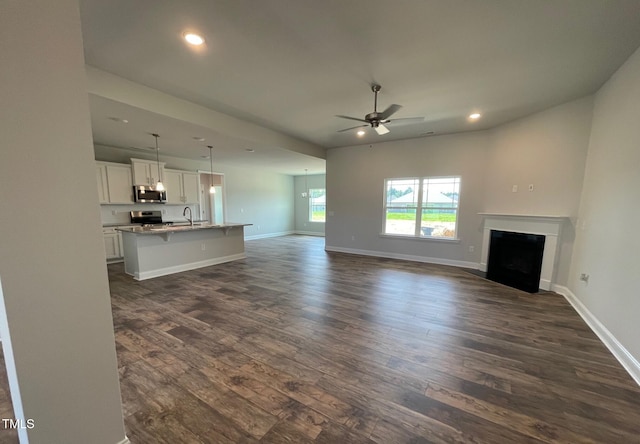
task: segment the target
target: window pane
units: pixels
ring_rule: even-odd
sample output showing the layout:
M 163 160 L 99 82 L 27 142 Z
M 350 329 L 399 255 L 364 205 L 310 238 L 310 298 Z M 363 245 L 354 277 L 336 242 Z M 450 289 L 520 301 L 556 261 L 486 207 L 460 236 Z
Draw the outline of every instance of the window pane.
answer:
M 416 207 L 395 207 L 386 209 L 385 232 L 387 234 L 415 235 L 416 221 Z
M 419 179 L 395 179 L 387 181 L 386 198 L 386 202 L 387 206 L 409 206 L 416 207 L 417 205 L 419 183 Z
M 457 208 L 459 196 L 459 178 L 432 178 L 423 180 L 423 206 L 428 207 L 442 207 Z
M 314 222 L 325 222 L 326 218 L 326 189 L 309 189 L 309 221 Z
M 445 178 L 428 178 L 423 181 L 423 191 L 421 223 L 421 235 L 424 236 L 455 238 L 456 234 L 457 211 L 459 198 L 460 177 L 447 177 Z
M 446 209 L 423 209 L 421 224 L 421 235 L 424 236 L 455 238 L 455 234 L 457 213 L 456 210 Z

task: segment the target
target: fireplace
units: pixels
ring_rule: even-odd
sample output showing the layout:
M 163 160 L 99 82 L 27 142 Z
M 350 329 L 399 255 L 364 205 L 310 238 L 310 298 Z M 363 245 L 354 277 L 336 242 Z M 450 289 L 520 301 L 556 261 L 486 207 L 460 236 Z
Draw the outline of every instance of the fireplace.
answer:
M 545 239 L 543 235 L 491 230 L 486 278 L 527 292 L 534 293 L 538 291 L 541 273 Z
M 543 254 L 538 288 L 545 290 L 551 290 L 554 282 L 560 248 L 560 236 L 563 224 L 568 221 L 568 217 L 561 216 L 504 214 L 494 213 L 480 213 L 484 220 L 483 225 L 483 238 L 481 260 L 479 269 L 484 272 L 488 271 L 489 248 L 492 231 L 499 231 L 517 233 L 528 235 L 541 235 L 545 238 L 543 248 Z

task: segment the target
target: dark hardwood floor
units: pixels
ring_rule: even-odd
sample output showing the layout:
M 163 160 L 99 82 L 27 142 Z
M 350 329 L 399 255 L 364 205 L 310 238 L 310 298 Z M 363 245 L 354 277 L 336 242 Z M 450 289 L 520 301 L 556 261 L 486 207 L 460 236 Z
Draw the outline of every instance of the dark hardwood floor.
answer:
M 529 294 L 497 284 L 457 268 L 325 252 L 323 238 L 291 236 L 246 242 L 248 259 L 136 283 L 124 273 L 122 264 L 109 265 L 109 272 L 125 424 L 131 443 L 385 443 L 640 443 L 640 389 L 563 298 L 551 292 Z

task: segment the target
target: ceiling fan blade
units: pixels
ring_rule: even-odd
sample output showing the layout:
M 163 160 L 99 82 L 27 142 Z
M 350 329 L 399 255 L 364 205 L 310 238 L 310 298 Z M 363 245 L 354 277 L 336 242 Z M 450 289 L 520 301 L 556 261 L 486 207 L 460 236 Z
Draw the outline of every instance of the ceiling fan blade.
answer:
M 374 128 L 378 135 L 382 135 L 386 134 L 390 132 L 381 122 L 377 127 Z
M 370 125 L 359 125 L 357 126 L 348 128 L 336 131 L 339 132 L 344 132 L 352 130 L 358 128 L 367 127 Z
M 424 121 L 424 117 L 413 117 L 409 118 L 401 118 L 389 120 L 383 123 L 392 123 L 390 124 L 396 123 L 407 124 L 423 122 Z
M 386 109 L 377 115 L 380 120 L 385 120 L 398 111 L 403 106 L 395 104 L 393 104 L 386 108 L 388 109 Z
M 366 120 L 358 118 L 347 116 L 341 115 L 337 115 L 334 117 L 337 117 L 352 120 L 358 121 L 366 123 L 368 123 Z

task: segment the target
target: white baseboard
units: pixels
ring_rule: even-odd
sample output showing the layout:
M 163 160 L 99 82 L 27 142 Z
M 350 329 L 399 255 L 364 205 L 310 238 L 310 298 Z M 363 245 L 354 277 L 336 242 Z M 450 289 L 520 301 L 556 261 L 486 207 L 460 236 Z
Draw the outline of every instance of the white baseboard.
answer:
M 205 267 L 233 261 L 246 258 L 246 253 L 237 253 L 239 254 L 230 255 L 206 260 L 157 269 L 145 272 L 138 272 L 133 275 L 134 279 L 139 281 L 166 275 L 182 272 Z
M 377 251 L 346 248 L 329 246 L 325 246 L 325 251 L 337 252 L 362 255 L 367 256 L 380 257 L 418 262 L 442 265 L 454 266 L 463 268 L 478 269 L 479 265 L 478 263 L 465 261 L 452 260 L 439 258 L 410 255 L 385 252 Z
M 247 236 L 245 236 L 244 241 L 260 239 L 275 237 L 278 237 L 295 234 L 297 233 L 293 231 L 286 231 L 284 232 L 279 232 L 262 234 Z
M 552 290 L 564 296 L 565 298 L 604 344 L 635 381 L 640 386 L 640 363 L 615 337 L 588 309 L 575 295 L 570 289 L 564 286 L 557 285 L 553 285 Z

